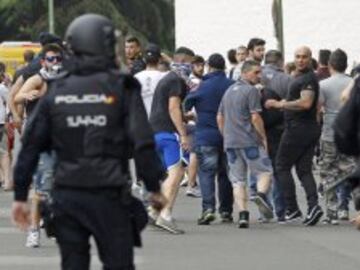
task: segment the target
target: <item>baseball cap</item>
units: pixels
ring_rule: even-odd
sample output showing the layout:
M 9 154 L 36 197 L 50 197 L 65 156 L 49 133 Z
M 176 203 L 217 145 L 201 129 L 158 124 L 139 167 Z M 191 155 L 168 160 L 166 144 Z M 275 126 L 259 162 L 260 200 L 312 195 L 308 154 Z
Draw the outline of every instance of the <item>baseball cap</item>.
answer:
M 62 46 L 62 39 L 59 37 L 55 35 L 48 32 L 41 32 L 39 35 L 39 41 L 42 46 L 45 46 L 47 44 L 54 43 L 59 45 Z
M 161 56 L 161 52 L 160 47 L 155 44 L 152 43 L 148 44 L 148 45 L 145 50 L 145 57 L 153 57 L 160 58 Z

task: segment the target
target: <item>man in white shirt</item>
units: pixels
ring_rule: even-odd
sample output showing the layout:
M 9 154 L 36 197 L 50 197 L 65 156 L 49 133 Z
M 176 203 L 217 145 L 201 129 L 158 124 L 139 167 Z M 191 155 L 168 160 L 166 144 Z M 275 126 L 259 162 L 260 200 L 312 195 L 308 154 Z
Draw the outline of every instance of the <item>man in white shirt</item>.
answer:
M 144 57 L 146 65 L 146 69 L 140 72 L 135 75 L 136 78 L 140 83 L 142 87 L 142 96 L 148 116 L 150 115 L 151 106 L 154 93 L 156 87 L 158 83 L 166 73 L 158 71 L 158 64 L 161 57 L 161 53 L 160 49 L 157 45 L 153 44 L 149 44 L 145 51 L 145 55 Z

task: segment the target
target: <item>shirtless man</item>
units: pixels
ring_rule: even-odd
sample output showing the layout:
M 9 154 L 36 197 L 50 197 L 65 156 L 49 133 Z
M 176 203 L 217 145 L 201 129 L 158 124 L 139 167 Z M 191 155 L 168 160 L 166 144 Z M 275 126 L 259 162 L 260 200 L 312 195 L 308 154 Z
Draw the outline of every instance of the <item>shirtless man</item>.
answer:
M 62 48 L 55 44 L 49 44 L 43 47 L 43 55 L 41 61 L 42 67 L 39 72 L 28 79 L 20 89 L 14 98 L 14 103 L 16 106 L 25 107 L 26 116 L 30 117 L 38 101 L 47 91 L 47 81 L 55 78 L 58 72 L 62 58 Z M 40 222 L 39 203 L 48 193 L 51 187 L 52 169 L 54 160 L 48 152 L 41 154 L 37 172 L 34 176 L 34 184 L 35 192 L 33 198 L 31 216 L 31 229 L 29 230 L 26 245 L 28 247 L 38 247 L 40 243 L 40 238 L 39 227 Z

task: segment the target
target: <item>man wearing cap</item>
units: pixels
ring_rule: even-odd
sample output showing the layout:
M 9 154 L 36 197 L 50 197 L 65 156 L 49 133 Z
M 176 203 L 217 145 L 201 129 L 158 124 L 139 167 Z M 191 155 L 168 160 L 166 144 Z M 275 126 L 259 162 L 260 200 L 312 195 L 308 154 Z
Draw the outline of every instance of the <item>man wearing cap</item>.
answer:
M 146 69 L 135 74 L 134 77 L 140 82 L 141 86 L 141 94 L 145 107 L 148 118 L 150 115 L 151 107 L 154 94 L 156 86 L 166 73 L 162 72 L 158 70 L 158 64 L 161 57 L 161 51 L 159 47 L 155 44 L 150 43 L 147 47 L 145 51 L 144 60 L 146 64 Z M 138 187 L 140 188 L 144 198 L 145 199 L 146 192 L 143 185 L 138 186 L 139 182 L 138 176 L 135 167 L 133 158 L 130 162 L 130 166 L 131 174 L 133 179 L 134 187 Z
M 204 76 L 198 90 L 189 94 L 185 101 L 185 110 L 190 111 L 194 106 L 197 113 L 197 119 L 195 131 L 195 150 L 199 163 L 198 173 L 202 197 L 202 213 L 198 221 L 198 225 L 208 225 L 215 220 L 216 203 L 215 192 L 215 181 L 216 175 L 218 180 L 219 196 L 220 205 L 219 210 L 220 215 L 223 222 L 228 222 L 232 221 L 232 188 L 226 173 L 226 165 L 224 153 L 222 145 L 222 137 L 216 123 L 216 118 L 218 107 L 225 92 L 234 82 L 227 78 L 225 72 L 225 59 L 219 54 L 215 53 L 210 56 L 207 62 L 208 68 L 208 74 Z
M 158 70 L 158 64 L 161 57 L 161 53 L 160 49 L 157 45 L 153 44 L 149 44 L 145 51 L 144 59 L 146 64 L 146 69 L 134 75 L 136 79 L 138 79 L 142 87 L 142 96 L 148 117 L 150 114 L 151 106 L 154 93 L 156 87 L 158 83 L 165 74 Z

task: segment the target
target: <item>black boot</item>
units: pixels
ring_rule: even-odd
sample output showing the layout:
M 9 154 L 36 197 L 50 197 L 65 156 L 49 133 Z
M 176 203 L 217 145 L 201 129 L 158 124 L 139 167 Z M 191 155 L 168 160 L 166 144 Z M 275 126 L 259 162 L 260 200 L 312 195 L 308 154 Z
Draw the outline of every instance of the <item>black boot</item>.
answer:
M 242 211 L 239 213 L 239 217 L 238 226 L 240 228 L 248 228 L 249 226 L 249 212 L 247 211 Z

